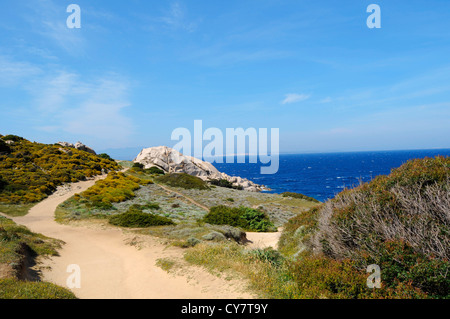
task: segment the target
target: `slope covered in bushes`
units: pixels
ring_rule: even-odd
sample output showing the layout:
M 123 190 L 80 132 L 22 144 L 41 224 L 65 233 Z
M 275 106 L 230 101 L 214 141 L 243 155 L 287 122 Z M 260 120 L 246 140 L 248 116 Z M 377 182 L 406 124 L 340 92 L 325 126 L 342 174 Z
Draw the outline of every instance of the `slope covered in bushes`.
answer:
M 35 259 L 39 256 L 58 256 L 58 250 L 64 242 L 32 232 L 27 228 L 17 224 L 10 219 L 0 216 L 0 299 L 71 299 L 75 298 L 74 294 L 66 288 L 60 287 L 51 283 L 40 281 L 39 273 L 32 270 L 28 269 L 28 265 L 35 263 Z
M 352 265 L 347 268 L 351 276 L 364 278 L 365 270 L 368 265 L 375 264 L 380 265 L 383 290 L 390 290 L 389 297 L 397 297 L 407 290 L 414 291 L 414 297 L 450 298 L 450 157 L 436 157 L 409 161 L 386 176 L 380 176 L 369 182 L 352 189 L 345 190 L 319 208 L 301 214 L 287 223 L 280 241 L 280 249 L 284 254 L 294 257 L 296 265 L 290 270 L 300 276 L 304 271 L 304 263 L 310 263 L 316 259 L 330 260 L 333 264 Z
M 0 153 L 0 204 L 34 203 L 40 201 L 56 190 L 57 186 L 67 182 L 76 182 L 102 173 L 106 171 L 118 170 L 120 167 L 115 161 L 72 148 L 67 148 L 60 145 L 50 145 L 33 142 L 27 140 L 13 135 L 8 135 L 1 138 L 0 146 L 2 150 Z M 5 144 L 7 140 L 9 144 Z

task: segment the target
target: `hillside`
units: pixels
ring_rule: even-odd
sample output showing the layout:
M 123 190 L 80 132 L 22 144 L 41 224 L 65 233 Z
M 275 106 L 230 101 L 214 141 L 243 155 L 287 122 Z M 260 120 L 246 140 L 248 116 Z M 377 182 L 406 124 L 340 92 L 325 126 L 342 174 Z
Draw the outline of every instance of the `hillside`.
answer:
M 57 187 L 65 183 L 78 181 L 121 168 L 115 161 L 80 150 L 55 144 L 51 145 L 33 142 L 14 135 L 0 136 L 0 207 L 2 212 L 7 213 L 15 210 L 8 205 L 37 203 L 55 191 Z
M 346 282 L 336 289 L 331 285 L 321 285 L 321 294 L 331 296 L 346 292 L 352 285 L 345 286 L 359 277 L 363 280 L 366 266 L 374 263 L 381 267 L 383 288 L 377 292 L 392 297 L 420 297 L 449 298 L 450 291 L 450 157 L 437 157 L 412 160 L 392 171 L 390 175 L 377 177 L 372 182 L 363 184 L 353 189 L 344 190 L 333 199 L 328 201 L 319 209 L 314 209 L 299 215 L 288 222 L 280 241 L 281 252 L 295 260 L 293 273 L 305 272 L 305 264 L 312 277 L 317 277 L 326 265 L 329 279 L 338 274 L 340 269 L 347 269 Z M 307 290 L 312 290 L 314 282 L 309 282 Z M 308 267 L 316 262 L 316 270 Z M 361 290 L 353 295 L 357 297 L 362 294 Z
M 72 292 L 65 288 L 46 282 L 40 281 L 40 272 L 34 268 L 38 256 L 58 256 L 57 250 L 61 248 L 62 242 L 30 231 L 28 228 L 18 225 L 11 220 L 0 215 L 0 299 L 71 299 L 75 298 Z

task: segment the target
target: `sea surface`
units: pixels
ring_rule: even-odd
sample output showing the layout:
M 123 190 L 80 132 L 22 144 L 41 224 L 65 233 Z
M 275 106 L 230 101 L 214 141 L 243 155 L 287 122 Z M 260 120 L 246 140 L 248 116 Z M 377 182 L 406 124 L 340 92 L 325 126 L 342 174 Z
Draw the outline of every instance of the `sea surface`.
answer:
M 433 157 L 438 155 L 450 156 L 450 149 L 435 149 L 431 150 L 385 151 L 363 152 L 329 153 L 311 154 L 298 154 L 280 155 L 278 173 L 271 175 L 262 175 L 259 168 L 266 165 L 260 163 L 256 164 L 244 163 L 212 163 L 218 170 L 232 176 L 238 176 L 266 186 L 271 189 L 270 193 L 280 193 L 288 191 L 301 193 L 315 198 L 320 201 L 325 201 L 332 198 L 346 187 L 351 188 L 356 186 L 363 182 L 368 182 L 378 175 L 388 175 L 391 170 L 400 166 L 408 160 L 418 158 Z

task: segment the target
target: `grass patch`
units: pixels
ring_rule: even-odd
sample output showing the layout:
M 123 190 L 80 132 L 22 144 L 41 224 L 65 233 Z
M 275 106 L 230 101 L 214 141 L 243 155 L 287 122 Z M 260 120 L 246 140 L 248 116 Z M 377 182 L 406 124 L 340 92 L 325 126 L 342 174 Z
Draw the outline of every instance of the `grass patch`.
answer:
M 47 255 L 54 256 L 58 255 L 57 250 L 61 247 L 62 241 L 52 239 L 40 234 L 34 233 L 24 226 L 18 225 L 11 220 L 0 216 L 0 263 L 20 265 L 24 257 L 21 253 L 21 249 L 25 243 L 37 255 Z
M 176 264 L 176 262 L 171 259 L 167 258 L 161 258 L 157 260 L 156 265 L 165 271 L 168 272 L 173 269 Z
M 30 282 L 22 281 L 12 278 L 8 278 L 6 279 L 0 279 L 0 299 L 76 299 L 76 296 L 69 290 L 51 283 L 45 282 Z
M 29 211 L 35 205 L 34 203 L 24 204 L 8 204 L 0 203 L 0 212 L 12 217 L 16 217 L 25 216 Z
M 0 217 L 0 264 L 8 265 L 12 271 L 9 275 L 14 277 L 8 278 L 0 279 L 0 299 L 74 299 L 75 295 L 67 289 L 58 286 L 47 282 L 35 282 L 21 281 L 15 277 L 21 277 L 25 259 L 31 257 L 26 255 L 27 254 L 34 258 L 38 256 L 58 256 L 57 250 L 61 247 L 63 242 L 58 240 L 49 238 L 40 234 L 31 232 L 28 228 L 18 225 L 8 218 Z

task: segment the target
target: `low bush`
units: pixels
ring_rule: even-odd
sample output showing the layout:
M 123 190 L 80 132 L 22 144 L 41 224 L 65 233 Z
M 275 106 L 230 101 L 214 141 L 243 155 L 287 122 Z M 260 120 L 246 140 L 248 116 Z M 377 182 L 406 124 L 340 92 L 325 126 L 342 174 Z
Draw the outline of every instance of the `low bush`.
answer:
M 225 179 L 211 179 L 213 180 L 209 180 L 209 183 L 216 186 L 228 188 L 240 190 L 244 189 L 243 188 L 243 187 L 239 185 L 232 185 L 234 184 Z
M 144 168 L 144 165 L 140 163 L 136 162 L 134 164 L 133 162 L 132 168 L 144 169 L 142 168 Z
M 101 154 L 96 155 L 101 158 L 106 159 L 110 161 L 114 161 L 114 159 L 112 159 L 109 155 L 105 153 L 101 153 Z
M 8 134 L 10 135 L 3 136 L 1 139 L 5 140 L 3 141 L 8 141 L 19 142 L 24 140 L 24 138 L 16 135 L 14 135 Z
M 0 138 L 0 153 L 10 153 L 11 151 L 10 147 L 3 141 L 4 140 Z
M 165 173 L 163 170 L 155 166 L 153 166 L 147 169 L 145 169 L 145 172 L 149 174 L 162 175 L 166 174 Z
M 187 189 L 191 189 L 208 190 L 209 188 L 206 182 L 199 178 L 185 173 L 172 173 L 161 176 L 156 177 L 155 180 L 166 185 L 174 187 L 178 187 Z
M 274 226 L 265 213 L 258 210 L 245 207 L 230 207 L 222 205 L 211 207 L 209 213 L 205 215 L 202 221 L 206 223 L 217 225 L 229 225 L 235 227 L 239 227 L 245 230 L 250 231 L 264 232 L 271 231 L 276 231 Z

